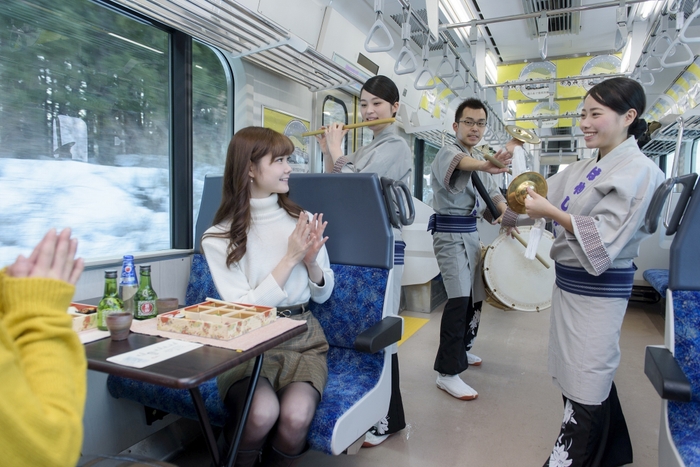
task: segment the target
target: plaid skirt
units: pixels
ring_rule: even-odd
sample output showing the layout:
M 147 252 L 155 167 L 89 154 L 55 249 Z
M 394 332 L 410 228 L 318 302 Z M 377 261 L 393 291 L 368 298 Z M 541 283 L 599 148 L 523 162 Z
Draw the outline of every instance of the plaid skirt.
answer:
M 309 382 L 322 396 L 327 381 L 328 373 L 326 357 L 329 347 L 323 330 L 320 324 L 310 311 L 289 317 L 289 319 L 307 320 L 307 331 L 265 352 L 260 376 L 268 379 L 275 391 L 279 390 L 292 382 Z M 223 400 L 231 386 L 235 383 L 252 374 L 255 358 L 237 366 L 219 376 L 217 382 L 220 396 Z

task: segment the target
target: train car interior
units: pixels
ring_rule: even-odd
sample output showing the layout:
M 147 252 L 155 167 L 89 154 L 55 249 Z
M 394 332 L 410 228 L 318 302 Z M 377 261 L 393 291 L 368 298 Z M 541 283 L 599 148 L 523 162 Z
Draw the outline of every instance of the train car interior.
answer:
M 0 6 L 0 265 L 28 254 L 49 228 L 71 227 L 86 265 L 72 302 L 96 305 L 104 293 L 105 270 L 121 270 L 123 255 L 134 255 L 135 266 L 150 265 L 153 288 L 161 299 L 170 298 L 182 307 L 218 298 L 199 245 L 219 206 L 226 151 L 233 134 L 248 126 L 263 126 L 287 135 L 294 144 L 290 196 L 310 211 L 325 210 L 331 231 L 327 245 L 338 288 L 330 302 L 317 309 L 331 346 L 329 385 L 309 436 L 310 450 L 297 466 L 539 466 L 549 458 L 562 419 L 562 398 L 547 369 L 551 295 L 554 273 L 548 251 L 555 237 L 545 231 L 537 251 L 539 260 L 525 260 L 519 244 L 485 219 L 477 221 L 487 295 L 474 351 L 484 360 L 461 376 L 480 396 L 463 402 L 436 388 L 434 365 L 446 295 L 428 227 L 432 209 L 431 165 L 441 147 L 455 143 L 455 110 L 465 98 L 479 98 L 489 110 L 484 135 L 477 149 L 489 157 L 514 137 L 523 143 L 525 169 L 547 178 L 576 162 L 594 157 L 579 126 L 584 96 L 591 87 L 609 78 L 630 77 L 645 90 L 647 131 L 638 141 L 639 149 L 663 171 L 667 181 L 656 193 L 645 224 L 652 234 L 641 243 L 632 292 L 620 335 L 621 358 L 615 380 L 631 437 L 636 467 L 700 466 L 699 273 L 700 195 L 696 189 L 700 140 L 700 0 L 2 0 Z M 231 458 L 215 444 L 228 416 L 218 396 L 213 372 L 198 384 L 179 382 L 139 380 L 139 371 L 110 375 L 103 360 L 88 370 L 81 466 L 92 456 L 140 455 L 182 466 L 226 465 Z M 393 189 L 376 177 L 324 174 L 324 156 L 315 137 L 303 135 L 338 121 L 345 126 L 361 123 L 360 88 L 372 76 L 387 75 L 398 87 L 401 102 L 394 125 L 413 153 L 411 182 Z M 406 427 L 376 447 L 360 448 L 366 432 L 387 413 L 393 351 L 398 352 Z M 396 278 L 392 227 L 401 227 L 406 246 L 399 304 L 387 290 Z M 349 130 L 340 148 L 347 155 L 372 142 L 373 134 L 366 125 Z M 107 334 L 80 333 L 88 351 L 109 341 Z M 506 172 L 491 177 L 505 194 L 514 177 Z M 364 292 L 370 282 L 379 287 L 369 300 Z

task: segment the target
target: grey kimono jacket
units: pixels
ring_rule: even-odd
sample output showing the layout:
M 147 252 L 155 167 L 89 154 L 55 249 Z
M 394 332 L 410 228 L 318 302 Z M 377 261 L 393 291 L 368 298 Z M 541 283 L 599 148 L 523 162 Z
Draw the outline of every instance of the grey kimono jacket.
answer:
M 464 233 L 435 232 L 433 236 L 434 250 L 447 293 L 449 298 L 468 297 L 473 293 L 472 302 L 482 301 L 486 296 L 481 271 L 481 250 L 478 232 Z M 471 181 L 471 172 L 458 170 L 457 165 L 467 154 L 476 159 L 485 160 L 477 151 L 470 154 L 464 147 L 458 144 L 449 144 L 442 147 L 435 157 L 431 167 L 431 184 L 433 191 L 433 208 L 438 214 L 447 215 L 481 217 L 486 207 L 484 201 L 478 201 L 478 194 Z M 497 204 L 505 201 L 491 175 L 483 172 L 478 174 L 488 191 L 493 201 Z
M 580 161 L 548 179 L 548 201 L 571 215 L 574 234 L 555 224 L 555 239 L 549 256 L 560 264 L 584 269 L 590 274 L 598 276 L 609 268 L 629 268 L 639 252 L 640 241 L 650 234 L 644 230 L 644 217 L 656 187 L 664 181 L 664 176 L 660 169 L 638 149 L 634 136 L 630 137 L 599 161 L 595 158 Z M 549 350 L 549 372 L 565 396 L 579 403 L 591 405 L 599 404 L 607 398 L 620 360 L 619 335 L 628 300 L 624 298 L 591 297 L 562 291 L 555 283 L 553 290 Z
M 405 140 L 396 134 L 395 125 L 389 125 L 376 136 L 370 144 L 362 147 L 352 154 L 340 157 L 334 164 L 333 173 L 376 173 L 380 176 L 402 181 L 409 187 L 413 163 L 411 150 Z

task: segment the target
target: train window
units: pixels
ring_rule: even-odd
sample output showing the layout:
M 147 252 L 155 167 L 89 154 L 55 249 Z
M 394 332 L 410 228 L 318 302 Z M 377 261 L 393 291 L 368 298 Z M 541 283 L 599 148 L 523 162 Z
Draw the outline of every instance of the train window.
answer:
M 348 112 L 345 104 L 342 100 L 330 95 L 324 98 L 322 114 L 322 126 L 326 126 L 331 123 L 338 122 L 345 124 L 348 124 Z M 349 150 L 348 144 L 349 140 L 348 133 L 344 138 L 341 147 L 343 154 L 349 154 L 353 151 Z
M 13 227 L 0 229 L 0 264 L 10 263 L 20 253 L 27 254 L 49 227 L 72 227 L 80 241 L 78 255 L 91 258 L 118 254 L 170 248 L 169 103 L 169 34 L 164 31 L 86 0 L 3 0 L 0 4 L 0 191 L 0 225 Z
M 422 201 L 431 206 L 433 194 L 432 186 L 430 181 L 431 175 L 431 166 L 439 149 L 438 147 L 426 142 L 424 146 L 423 157 L 423 180 Z
M 372 142 L 374 135 L 372 131 L 367 127 L 360 127 L 359 130 L 359 146 L 364 146 L 369 144 Z
M 193 127 L 193 213 L 195 221 L 200 205 L 204 178 L 205 174 L 223 174 L 227 149 L 232 133 L 228 110 L 228 104 L 230 100 L 231 74 L 228 67 L 217 52 L 204 44 L 193 41 L 192 53 Z
M 663 169 L 667 177 L 671 177 L 675 156 L 675 152 L 671 152 L 665 156 L 665 166 Z

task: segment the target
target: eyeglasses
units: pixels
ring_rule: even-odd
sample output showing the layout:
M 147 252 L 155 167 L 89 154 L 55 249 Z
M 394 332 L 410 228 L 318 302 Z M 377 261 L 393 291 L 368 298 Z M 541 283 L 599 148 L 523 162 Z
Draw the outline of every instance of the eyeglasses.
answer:
M 474 121 L 470 119 L 467 119 L 463 120 L 458 120 L 458 123 L 462 123 L 466 126 L 470 128 L 474 126 L 475 125 L 481 128 L 485 127 L 488 123 L 485 121 Z

